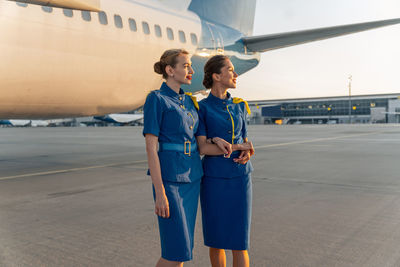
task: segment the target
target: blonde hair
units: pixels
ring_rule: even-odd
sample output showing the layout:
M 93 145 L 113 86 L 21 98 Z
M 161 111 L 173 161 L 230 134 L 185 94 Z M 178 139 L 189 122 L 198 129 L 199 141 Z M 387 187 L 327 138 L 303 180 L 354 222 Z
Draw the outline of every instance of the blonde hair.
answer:
M 162 74 L 163 78 L 167 79 L 168 78 L 168 74 L 166 72 L 165 67 L 169 65 L 174 68 L 177 62 L 177 57 L 182 54 L 188 55 L 189 54 L 186 50 L 182 49 L 169 49 L 164 52 L 161 57 L 159 61 L 154 64 L 154 71 L 159 74 Z

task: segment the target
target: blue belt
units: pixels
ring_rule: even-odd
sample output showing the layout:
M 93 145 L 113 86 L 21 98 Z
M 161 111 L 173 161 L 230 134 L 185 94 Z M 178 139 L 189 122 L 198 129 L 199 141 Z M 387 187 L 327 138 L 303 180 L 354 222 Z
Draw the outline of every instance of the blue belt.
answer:
M 186 142 L 178 144 L 176 143 L 159 143 L 159 150 L 162 151 L 171 151 L 182 152 L 186 155 L 190 156 L 193 152 L 197 151 L 197 143 L 195 142 L 191 143 L 190 141 L 186 141 Z

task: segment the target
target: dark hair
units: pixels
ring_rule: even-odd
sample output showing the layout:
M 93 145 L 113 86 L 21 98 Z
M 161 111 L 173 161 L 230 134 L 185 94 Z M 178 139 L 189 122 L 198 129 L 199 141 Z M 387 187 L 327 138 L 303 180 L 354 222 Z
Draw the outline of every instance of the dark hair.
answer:
M 207 89 L 211 88 L 213 84 L 213 80 L 212 75 L 215 73 L 220 74 L 222 69 L 225 65 L 226 60 L 229 59 L 227 56 L 221 55 L 216 55 L 212 57 L 206 62 L 206 63 L 204 67 L 204 75 L 203 84 Z
M 177 57 L 182 54 L 188 55 L 189 54 L 186 50 L 182 49 L 169 49 L 164 52 L 161 57 L 159 61 L 154 64 L 154 71 L 159 74 L 163 74 L 163 78 L 167 79 L 168 78 L 168 74 L 166 72 L 165 67 L 169 65 L 174 68 L 177 62 Z

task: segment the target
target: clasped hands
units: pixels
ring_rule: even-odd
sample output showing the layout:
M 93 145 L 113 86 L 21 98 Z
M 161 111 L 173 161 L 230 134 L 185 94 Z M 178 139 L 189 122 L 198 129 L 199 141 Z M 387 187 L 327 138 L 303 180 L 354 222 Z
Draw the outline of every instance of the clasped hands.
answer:
M 241 144 L 231 144 L 223 139 L 219 137 L 213 137 L 215 138 L 207 139 L 207 142 L 216 144 L 223 152 L 224 153 L 224 157 L 229 158 L 231 155 L 233 151 L 235 151 L 240 150 L 241 152 L 238 158 L 234 158 L 233 161 L 240 164 L 245 164 L 249 161 L 251 156 L 254 155 L 255 151 L 252 142 L 245 142 Z

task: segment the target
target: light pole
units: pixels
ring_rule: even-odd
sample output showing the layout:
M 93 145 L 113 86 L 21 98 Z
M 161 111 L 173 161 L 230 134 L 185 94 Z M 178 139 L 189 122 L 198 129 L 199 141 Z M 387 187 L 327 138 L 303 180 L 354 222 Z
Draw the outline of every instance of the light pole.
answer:
M 352 75 L 350 75 L 348 79 L 349 79 L 349 124 L 351 124 L 351 87 L 352 79 Z

